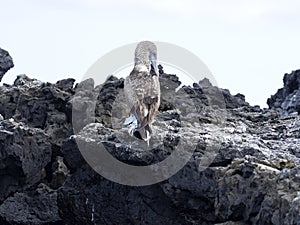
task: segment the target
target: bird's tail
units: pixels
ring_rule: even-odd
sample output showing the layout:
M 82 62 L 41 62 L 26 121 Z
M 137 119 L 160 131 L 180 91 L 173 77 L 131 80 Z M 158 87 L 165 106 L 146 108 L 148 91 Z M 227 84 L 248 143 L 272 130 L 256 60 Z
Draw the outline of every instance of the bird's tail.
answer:
M 152 130 L 149 125 L 150 124 L 147 124 L 143 127 L 139 128 L 134 131 L 133 135 L 138 138 L 148 142 L 148 144 L 151 137 L 152 131 Z
M 146 126 L 138 127 L 137 118 L 132 114 L 131 116 L 125 119 L 124 125 L 128 127 L 128 131 L 131 136 L 135 136 L 135 137 L 148 142 L 148 146 L 149 145 L 149 141 L 151 137 L 152 131 L 152 130 L 149 125 L 149 124 L 144 125 Z

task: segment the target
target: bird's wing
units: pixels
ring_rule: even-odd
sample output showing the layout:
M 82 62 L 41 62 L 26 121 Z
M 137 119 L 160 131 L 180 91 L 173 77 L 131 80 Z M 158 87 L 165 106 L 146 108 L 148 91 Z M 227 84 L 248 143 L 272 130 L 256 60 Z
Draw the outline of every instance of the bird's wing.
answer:
M 130 106 L 132 114 L 134 114 L 137 119 L 138 123 L 138 129 L 142 128 L 151 123 L 157 112 L 159 107 L 160 101 L 160 88 L 158 78 L 157 76 L 150 76 L 143 71 L 137 71 L 133 70 L 129 76 L 125 80 L 124 86 L 126 98 L 129 106 Z
M 145 126 L 147 124 L 151 124 L 158 111 L 158 110 L 160 103 L 160 87 L 159 80 L 158 76 L 150 76 L 149 79 L 147 92 L 144 97 L 144 103 L 148 108 L 148 112 L 147 117 L 145 122 Z

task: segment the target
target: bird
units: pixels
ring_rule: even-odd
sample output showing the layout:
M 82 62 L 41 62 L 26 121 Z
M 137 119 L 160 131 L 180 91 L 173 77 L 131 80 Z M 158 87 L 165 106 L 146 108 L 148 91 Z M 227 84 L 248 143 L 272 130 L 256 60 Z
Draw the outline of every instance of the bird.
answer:
M 159 75 L 157 67 L 157 47 L 153 42 L 147 41 L 142 41 L 137 44 L 134 56 L 134 67 L 130 74 L 125 78 L 124 85 L 124 91 L 126 100 L 129 107 L 131 115 L 127 118 L 125 120 L 124 124 L 128 126 L 128 131 L 130 135 L 145 141 L 149 144 L 152 133 L 151 125 L 156 115 L 157 115 L 160 103 L 160 92 Z

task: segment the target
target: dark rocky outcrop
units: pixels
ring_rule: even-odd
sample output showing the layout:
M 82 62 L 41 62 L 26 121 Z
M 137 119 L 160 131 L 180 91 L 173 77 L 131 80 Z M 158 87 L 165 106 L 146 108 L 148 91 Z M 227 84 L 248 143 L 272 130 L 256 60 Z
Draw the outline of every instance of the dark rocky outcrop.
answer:
M 300 142 L 299 138 L 300 122 L 299 117 L 287 117 L 281 120 L 275 111 L 261 112 L 263 120 L 253 120 L 252 116 L 257 116 L 257 112 L 248 112 L 240 108 L 229 110 L 224 127 L 208 122 L 195 122 L 200 115 L 194 115 L 190 118 L 195 128 L 179 127 L 171 120 L 176 120 L 170 111 L 165 112 L 153 125 L 159 134 L 167 127 L 173 127 L 168 134 L 161 142 L 164 146 L 158 146 L 152 151 L 143 152 L 135 148 L 134 141 L 130 146 L 118 140 L 126 140 L 127 133 L 110 129 L 98 123 L 89 124 L 76 137 L 78 141 L 84 142 L 86 148 L 93 152 L 93 143 L 105 143 L 106 149 L 118 159 L 129 164 L 137 163 L 141 165 L 152 164 L 168 156 L 170 149 L 166 146 L 176 146 L 175 142 L 166 142 L 175 138 L 178 132 L 184 137 L 189 133 L 199 138 L 193 156 L 185 167 L 166 181 L 146 187 L 129 187 L 108 181 L 93 171 L 87 165 L 83 165 L 73 173 L 59 191 L 59 201 L 62 218 L 73 218 L 70 222 L 93 224 L 109 224 L 113 210 L 119 215 L 113 217 L 111 224 L 154 224 L 160 224 L 165 223 L 164 218 L 168 218 L 171 224 L 213 224 L 231 221 L 243 224 L 298 224 L 300 212 L 299 207 L 299 150 Z M 204 170 L 199 170 L 200 160 L 207 150 L 207 143 L 211 143 L 214 147 L 218 148 L 214 159 Z M 164 205 L 164 210 L 160 209 L 160 204 Z
M 231 95 L 229 91 L 214 87 L 206 78 L 192 86 L 182 86 L 176 75 L 166 74 L 160 65 L 160 75 L 162 98 L 160 109 L 153 126 L 154 134 L 149 144 L 129 136 L 127 131 L 122 128 L 123 119 L 129 114 L 124 101 L 123 86 L 124 80 L 111 76 L 102 84 L 95 86 L 94 81 L 89 79 L 75 85 L 73 79 L 61 80 L 54 84 L 41 82 L 23 75 L 19 76 L 13 84 L 0 87 L 0 113 L 3 117 L 0 122 L 0 224 L 162 224 L 233 225 L 246 224 L 268 224 L 281 225 L 300 224 L 300 117 L 294 114 L 282 116 L 274 109 L 262 109 L 250 106 L 241 94 Z M 105 149 L 118 161 L 137 167 L 160 163 L 179 149 L 192 153 L 185 166 L 168 179 L 148 186 L 129 186 L 113 182 L 94 171 L 111 164 L 99 156 Z M 170 168 L 164 168 L 163 173 L 177 166 L 185 158 L 180 153 Z M 113 178 L 123 177 L 121 173 L 110 171 Z M 290 88 L 286 93 L 294 93 L 296 89 Z M 154 179 L 159 173 L 152 169 Z
M 6 119 L 13 118 L 17 121 L 22 122 L 32 127 L 43 129 L 49 136 L 52 143 L 56 146 L 61 146 L 63 140 L 72 134 L 72 129 L 70 121 L 72 120 L 72 111 L 70 102 L 70 97 L 74 94 L 74 90 L 72 88 L 74 83 L 74 79 L 69 79 L 58 81 L 56 84 L 44 83 L 35 79 L 31 79 L 24 75 L 19 75 L 13 85 L 8 85 L 0 87 L 0 114 Z
M 30 224 L 34 225 L 47 224 L 59 224 L 63 225 L 64 224 L 61 219 L 58 212 L 57 199 L 57 193 L 45 185 L 41 184 L 33 191 L 28 191 L 21 193 L 16 193 L 12 196 L 6 199 L 0 206 L 0 224 Z
M 21 191 L 38 183 L 43 177 L 43 170 L 47 164 L 51 162 L 51 145 L 48 138 L 42 129 L 31 128 L 24 124 L 15 122 L 12 118 L 9 120 L 5 120 L 0 123 L 0 175 L 0 202 L 16 191 Z
M 271 96 L 267 101 L 267 103 L 270 109 L 279 109 L 282 115 L 287 115 L 292 113 L 296 113 L 300 114 L 300 70 L 296 70 L 289 74 L 285 74 L 283 79 L 284 87 L 279 89 L 278 90 L 276 94 Z
M 14 66 L 12 58 L 7 51 L 4 50 L 0 48 L 0 83 L 2 79 L 6 72 Z

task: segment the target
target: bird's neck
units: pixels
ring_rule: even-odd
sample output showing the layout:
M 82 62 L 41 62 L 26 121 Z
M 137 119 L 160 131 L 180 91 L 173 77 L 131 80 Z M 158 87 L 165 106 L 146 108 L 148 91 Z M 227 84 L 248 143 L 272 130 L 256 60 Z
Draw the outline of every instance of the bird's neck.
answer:
M 135 64 L 134 66 L 136 70 L 142 72 L 142 71 L 145 72 L 150 72 L 150 61 L 148 57 L 147 58 L 145 54 L 142 54 L 142 52 L 137 52 L 136 56 L 135 57 Z
M 138 68 L 145 68 L 145 67 L 147 68 L 147 72 L 150 72 L 151 67 L 150 66 L 149 54 L 147 52 L 144 48 L 138 48 L 137 50 L 136 48 L 134 63 L 135 64 L 134 66 Z
M 150 73 L 150 68 L 143 64 L 135 64 L 134 69 L 137 71 L 141 72 L 145 72 Z

